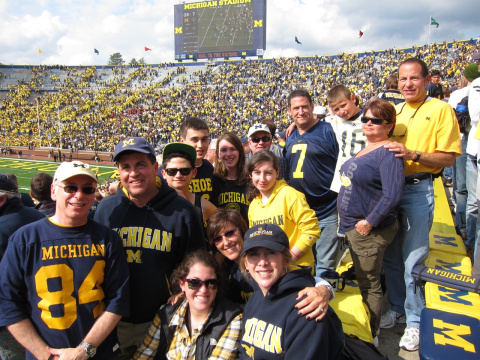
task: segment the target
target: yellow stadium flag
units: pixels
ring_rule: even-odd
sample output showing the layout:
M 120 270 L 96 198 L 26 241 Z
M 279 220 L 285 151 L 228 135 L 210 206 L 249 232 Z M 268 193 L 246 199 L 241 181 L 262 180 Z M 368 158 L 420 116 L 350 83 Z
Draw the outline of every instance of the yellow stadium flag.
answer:
M 40 50 L 42 49 L 38 49 L 39 54 L 40 53 L 42 53 L 44 52 Z

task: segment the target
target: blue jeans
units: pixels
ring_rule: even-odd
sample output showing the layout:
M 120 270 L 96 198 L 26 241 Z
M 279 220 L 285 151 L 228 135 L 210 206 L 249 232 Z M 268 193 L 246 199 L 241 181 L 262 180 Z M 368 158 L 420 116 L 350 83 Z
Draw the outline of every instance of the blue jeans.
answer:
M 17 342 L 7 329 L 6 327 L 0 327 L 0 359 L 5 360 L 24 360 L 26 352 L 24 347 Z
M 319 277 L 322 272 L 329 269 L 335 270 L 336 263 L 338 258 L 339 244 L 337 233 L 338 223 L 338 214 L 337 210 L 335 210 L 324 218 L 318 221 L 321 232 L 320 238 L 316 241 L 315 248 L 315 260 L 316 276 Z
M 423 263 L 428 254 L 429 246 L 429 233 L 433 222 L 434 202 L 433 184 L 431 179 L 425 179 L 416 184 L 405 184 L 402 199 L 397 209 L 399 226 L 398 231 L 390 245 L 386 249 L 383 262 L 389 301 L 393 310 L 402 314 L 406 314 L 407 325 L 419 328 L 421 310 L 425 307 L 424 294 L 420 287 L 415 288 L 415 283 L 411 273 L 414 266 Z
M 450 178 L 452 178 L 453 174 L 453 167 L 447 167 L 449 168 L 444 168 L 444 176 Z
M 477 173 L 477 161 L 476 157 L 467 154 L 466 177 L 466 185 L 468 193 L 467 199 L 466 210 L 467 239 L 466 244 L 470 246 L 474 246 L 475 244 L 476 238 L 478 238 L 477 224 L 478 216 L 478 212 L 476 192 L 478 174 Z
M 468 141 L 468 136 L 464 135 L 461 142 L 462 148 L 462 156 L 457 157 L 454 165 L 455 169 L 454 174 L 454 195 L 456 203 L 456 207 L 455 222 L 458 228 L 462 232 L 466 232 L 466 212 L 467 196 L 468 194 L 466 184 L 466 166 L 467 158 L 466 149 Z

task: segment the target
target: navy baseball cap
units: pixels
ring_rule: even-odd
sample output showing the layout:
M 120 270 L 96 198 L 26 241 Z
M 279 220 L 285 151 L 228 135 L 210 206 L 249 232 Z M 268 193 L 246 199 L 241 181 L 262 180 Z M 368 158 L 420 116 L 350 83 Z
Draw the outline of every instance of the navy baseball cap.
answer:
M 4 192 L 13 193 L 17 193 L 18 191 L 17 187 L 13 181 L 5 174 L 4 173 L 0 173 L 0 191 Z
M 146 154 L 150 154 L 156 156 L 154 148 L 147 142 L 145 138 L 141 137 L 128 137 L 117 144 L 115 148 L 115 152 L 114 161 L 118 160 L 120 154 L 125 151 L 134 151 Z
M 280 252 L 287 248 L 289 250 L 289 242 L 288 238 L 286 234 L 278 225 L 272 224 L 260 224 L 252 227 L 245 233 L 244 240 L 244 248 L 241 255 L 245 254 L 249 250 L 258 247 L 263 247 L 275 251 Z

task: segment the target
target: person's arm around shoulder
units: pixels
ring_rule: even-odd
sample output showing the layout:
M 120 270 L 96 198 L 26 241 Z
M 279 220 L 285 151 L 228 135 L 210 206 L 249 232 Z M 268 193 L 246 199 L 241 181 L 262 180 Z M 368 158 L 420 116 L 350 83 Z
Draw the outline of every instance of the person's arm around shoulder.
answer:
M 455 163 L 456 153 L 452 152 L 439 152 L 431 153 L 421 152 L 414 150 L 406 148 L 404 144 L 396 142 L 392 142 L 384 146 L 392 152 L 396 152 L 395 156 L 401 158 L 406 161 L 409 160 L 431 167 L 450 167 Z
M 216 346 L 213 350 L 209 360 L 233 360 L 237 358 L 237 354 L 241 339 L 242 333 L 242 314 L 238 314 L 230 323 L 223 333 L 221 337 L 218 341 Z

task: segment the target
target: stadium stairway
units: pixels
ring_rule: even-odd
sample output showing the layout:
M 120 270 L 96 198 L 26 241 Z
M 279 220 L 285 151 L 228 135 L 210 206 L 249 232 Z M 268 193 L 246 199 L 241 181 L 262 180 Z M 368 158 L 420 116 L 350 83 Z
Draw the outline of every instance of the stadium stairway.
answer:
M 433 224 L 430 234 L 430 253 L 425 262 L 425 268 L 434 273 L 439 274 L 438 278 L 435 282 L 427 281 L 424 287 L 425 291 L 426 307 L 422 312 L 420 326 L 420 344 L 419 353 L 420 359 L 428 360 L 441 359 L 480 359 L 480 297 L 478 293 L 448 287 L 452 282 L 442 281 L 442 275 L 445 280 L 452 278 L 459 279 L 471 286 L 479 282 L 471 277 L 472 273 L 472 265 L 470 259 L 466 256 L 466 252 L 462 239 L 456 233 L 452 216 L 443 184 L 441 178 L 437 178 L 434 183 L 435 199 L 435 208 Z M 356 337 L 367 342 L 373 343 L 369 322 L 368 309 L 364 303 L 356 280 L 346 280 L 346 285 L 344 291 L 337 291 L 334 299 L 329 303 L 342 321 L 344 333 L 352 337 Z M 341 274 L 349 269 L 353 265 L 349 253 L 342 261 L 336 272 Z

